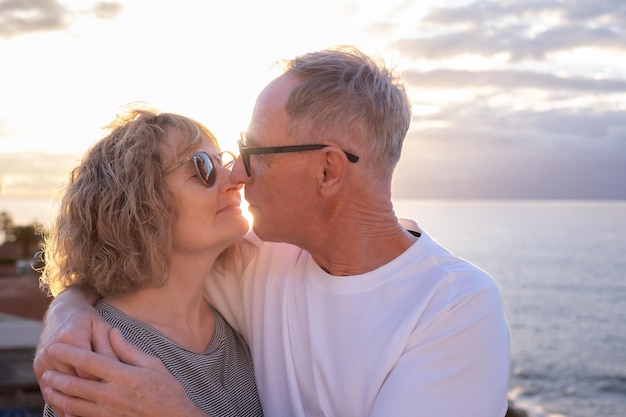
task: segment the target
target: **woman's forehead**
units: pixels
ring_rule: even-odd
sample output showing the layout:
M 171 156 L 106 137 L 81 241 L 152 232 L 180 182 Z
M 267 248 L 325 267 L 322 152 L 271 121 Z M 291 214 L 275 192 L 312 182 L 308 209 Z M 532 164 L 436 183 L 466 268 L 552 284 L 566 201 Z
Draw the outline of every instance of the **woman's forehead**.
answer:
M 169 148 L 171 154 L 180 155 L 201 149 L 206 150 L 212 150 L 214 154 L 220 151 L 219 146 L 212 137 L 208 136 L 203 131 L 188 133 L 184 132 L 177 128 L 171 128 L 167 130 L 165 140 L 165 148 Z

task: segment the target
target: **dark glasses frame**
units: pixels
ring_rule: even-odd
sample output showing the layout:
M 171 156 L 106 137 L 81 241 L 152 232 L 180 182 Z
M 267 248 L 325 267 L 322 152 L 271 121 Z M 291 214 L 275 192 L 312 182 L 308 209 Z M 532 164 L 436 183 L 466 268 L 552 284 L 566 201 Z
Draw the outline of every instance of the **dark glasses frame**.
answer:
M 325 144 L 313 144 L 295 145 L 281 146 L 259 147 L 247 147 L 246 142 L 245 132 L 241 132 L 238 142 L 239 152 L 241 157 L 248 177 L 251 177 L 250 160 L 250 155 L 261 154 L 270 154 L 296 152 L 316 150 L 335 145 Z M 359 157 L 342 149 L 348 160 L 353 163 L 358 162 Z
M 222 166 L 230 170 L 235 163 L 236 157 L 232 152 L 224 151 L 216 155 L 210 155 L 204 151 L 197 151 L 190 155 L 190 156 L 179 161 L 173 166 L 164 171 L 164 176 L 168 175 L 189 162 L 193 162 L 196 175 L 206 187 L 211 187 L 215 185 L 216 179 L 216 166 Z M 225 162 L 225 155 L 229 157 Z

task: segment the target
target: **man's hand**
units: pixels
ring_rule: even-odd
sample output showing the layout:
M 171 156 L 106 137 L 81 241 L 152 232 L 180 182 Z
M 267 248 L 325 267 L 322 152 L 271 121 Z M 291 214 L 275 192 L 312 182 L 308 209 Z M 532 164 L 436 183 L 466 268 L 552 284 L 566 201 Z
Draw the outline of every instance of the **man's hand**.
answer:
M 42 377 L 45 388 L 44 397 L 50 406 L 70 414 L 88 417 L 183 415 L 207 417 L 189 399 L 179 382 L 168 372 L 159 359 L 147 355 L 134 346 L 125 341 L 117 329 L 110 331 L 110 340 L 113 351 L 123 362 L 66 344 L 59 344 L 48 347 L 49 354 L 55 362 L 72 365 L 79 371 L 95 376 L 98 380 L 87 380 L 53 370 L 46 371 Z
M 66 343 L 89 351 L 94 350 L 104 355 L 113 356 L 108 336 L 110 327 L 100 316 L 92 306 L 98 298 L 96 294 L 87 292 L 76 287 L 70 287 L 54 299 L 46 314 L 38 348 L 33 364 L 33 368 L 42 393 L 46 387 L 42 377 L 44 371 L 55 370 L 72 375 L 80 375 L 84 377 L 91 377 L 86 374 L 79 374 L 71 363 L 63 363 L 55 361 L 48 353 L 48 348 L 55 343 Z M 62 410 L 54 409 L 59 417 L 65 416 Z

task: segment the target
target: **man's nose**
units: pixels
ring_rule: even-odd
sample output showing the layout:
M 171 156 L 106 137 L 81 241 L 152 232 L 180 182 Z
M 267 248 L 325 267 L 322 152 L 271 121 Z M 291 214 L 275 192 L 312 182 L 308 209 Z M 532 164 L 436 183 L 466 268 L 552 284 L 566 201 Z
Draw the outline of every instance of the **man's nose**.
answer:
M 230 181 L 235 184 L 246 184 L 250 183 L 252 179 L 247 175 L 241 156 L 238 156 L 233 166 L 232 167 L 230 177 Z

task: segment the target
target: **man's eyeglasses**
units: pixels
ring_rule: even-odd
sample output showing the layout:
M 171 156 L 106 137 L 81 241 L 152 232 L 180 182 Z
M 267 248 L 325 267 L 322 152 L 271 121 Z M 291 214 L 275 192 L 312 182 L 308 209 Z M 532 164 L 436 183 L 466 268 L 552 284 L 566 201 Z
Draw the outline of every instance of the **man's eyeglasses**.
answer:
M 168 175 L 188 162 L 192 162 L 194 166 L 196 175 L 206 187 L 212 187 L 216 181 L 216 167 L 220 165 L 228 169 L 231 169 L 236 159 L 235 155 L 227 150 L 216 155 L 210 155 L 203 151 L 199 151 L 178 162 L 173 166 L 164 171 L 164 176 Z
M 269 154 L 308 151 L 316 150 L 335 145 L 327 144 L 314 144 L 296 145 L 282 146 L 260 147 L 247 147 L 247 142 L 245 132 L 242 132 L 238 142 L 239 152 L 243 162 L 248 177 L 251 177 L 250 162 L 250 155 L 259 154 Z M 342 150 L 350 162 L 355 163 L 359 160 L 359 157 L 344 150 Z

